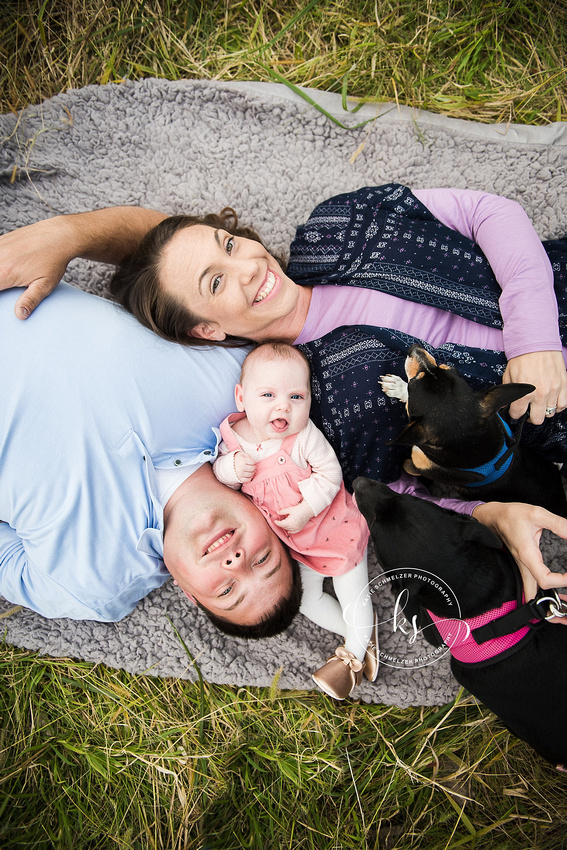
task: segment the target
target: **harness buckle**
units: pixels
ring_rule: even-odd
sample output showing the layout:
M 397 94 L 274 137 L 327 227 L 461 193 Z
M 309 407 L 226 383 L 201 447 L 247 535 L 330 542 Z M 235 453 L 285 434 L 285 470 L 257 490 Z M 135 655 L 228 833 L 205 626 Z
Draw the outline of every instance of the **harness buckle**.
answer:
M 535 598 L 528 604 L 538 619 L 550 620 L 556 617 L 563 617 L 567 615 L 567 603 L 561 599 L 556 591 L 549 591 L 553 595 L 540 596 Z M 543 606 L 547 603 L 547 615 L 543 609 L 540 612 L 539 605 Z
M 545 619 L 551 619 L 554 617 L 565 617 L 567 614 L 567 601 L 561 599 L 557 591 L 552 591 L 554 597 L 549 597 L 551 600 L 549 604 L 549 614 Z

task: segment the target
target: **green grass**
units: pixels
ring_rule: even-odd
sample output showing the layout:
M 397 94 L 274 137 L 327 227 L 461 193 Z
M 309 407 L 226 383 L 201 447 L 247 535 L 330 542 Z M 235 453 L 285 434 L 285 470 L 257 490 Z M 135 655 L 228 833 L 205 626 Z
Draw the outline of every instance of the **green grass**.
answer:
M 393 707 L 341 704 L 314 693 L 224 687 L 129 675 L 100 666 L 49 659 L 6 647 L 0 659 L 2 732 L 0 767 L 0 846 L 44 848 L 235 848 L 309 848 L 323 850 L 375 848 L 507 848 L 564 848 L 567 814 L 565 783 L 524 745 L 511 738 L 495 718 L 463 696 L 455 705 L 404 711 Z
M 96 0 L 29 0 L 25 2 L 4 1 L 0 22 L 0 109 L 4 111 L 37 102 L 67 88 L 143 77 L 274 80 L 340 92 L 346 90 L 351 97 L 405 103 L 450 115 L 482 121 L 512 121 L 537 124 L 563 119 L 567 113 L 567 7 L 563 0 L 325 0 L 305 2 L 246 0 L 238 2 L 164 0 L 123 0 L 113 3 Z
M 318 693 L 224 687 L 130 675 L 98 666 L 47 658 L 6 646 L 0 648 L 0 848 L 164 848 L 280 850 L 287 847 L 326 850 L 485 848 L 554 850 L 565 847 L 567 824 L 566 780 L 510 735 L 490 713 L 463 695 L 456 704 L 424 710 L 334 703 Z M 510 121 L 544 124 L 567 116 L 567 8 L 563 0 L 483 0 L 369 0 L 322 0 L 318 2 L 184 2 L 73 0 L 5 2 L 0 13 L 0 110 L 18 109 L 72 87 L 144 77 L 278 80 L 340 92 L 356 98 L 395 101 L 477 121 Z

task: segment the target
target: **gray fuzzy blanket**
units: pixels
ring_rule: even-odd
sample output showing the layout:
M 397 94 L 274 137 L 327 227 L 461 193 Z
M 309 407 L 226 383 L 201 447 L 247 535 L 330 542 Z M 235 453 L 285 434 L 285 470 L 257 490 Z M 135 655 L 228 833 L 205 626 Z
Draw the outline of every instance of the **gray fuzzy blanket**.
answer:
M 309 92 L 350 129 L 343 129 L 282 86 L 269 84 L 233 84 L 205 82 L 169 82 L 150 79 L 134 84 L 94 86 L 68 92 L 18 115 L 0 115 L 0 227 L 5 231 L 57 213 L 69 213 L 118 204 L 147 205 L 170 213 L 219 211 L 225 204 L 235 207 L 243 222 L 256 227 L 273 251 L 286 250 L 295 230 L 317 203 L 335 193 L 397 180 L 413 187 L 454 186 L 486 190 L 513 197 L 525 206 L 542 238 L 567 234 L 567 123 L 545 127 L 489 126 L 445 118 L 387 104 L 366 106 L 354 115 L 343 112 L 339 96 Z M 208 681 L 239 686 L 270 684 L 279 673 L 280 688 L 313 688 L 310 674 L 335 650 L 338 638 L 317 628 L 300 615 L 284 637 L 254 642 L 224 638 L 170 583 L 143 600 L 129 617 L 116 624 L 49 620 L 0 600 L 1 625 L 8 643 L 49 654 L 105 663 L 135 673 L 196 679 L 196 670 L 184 644 Z M 372 595 L 380 617 L 384 661 L 378 681 L 356 691 L 361 700 L 405 706 L 449 702 L 457 690 L 449 672 L 447 656 L 433 656 L 427 644 L 392 628 L 393 600 L 386 585 Z M 109 268 L 76 260 L 65 278 L 81 288 L 104 295 Z M 562 561 L 556 542 L 548 540 L 543 547 Z

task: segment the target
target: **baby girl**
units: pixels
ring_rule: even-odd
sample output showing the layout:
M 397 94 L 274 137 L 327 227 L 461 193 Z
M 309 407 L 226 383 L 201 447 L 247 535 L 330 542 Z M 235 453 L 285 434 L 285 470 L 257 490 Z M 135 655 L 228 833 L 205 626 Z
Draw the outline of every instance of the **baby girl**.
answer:
M 220 426 L 222 441 L 213 469 L 218 479 L 234 488 L 241 487 L 263 513 L 276 534 L 288 545 L 292 556 L 299 562 L 303 587 L 301 612 L 316 624 L 345 638 L 345 644 L 312 676 L 320 688 L 337 699 L 344 699 L 362 679 L 362 674 L 374 682 L 378 669 L 378 644 L 377 625 L 368 591 L 367 558 L 368 527 L 344 486 L 340 465 L 331 446 L 309 418 L 311 396 L 309 363 L 300 351 L 287 343 L 267 342 L 255 347 L 245 359 L 235 397 L 238 412 L 228 416 Z M 322 590 L 325 576 L 331 576 L 337 599 Z

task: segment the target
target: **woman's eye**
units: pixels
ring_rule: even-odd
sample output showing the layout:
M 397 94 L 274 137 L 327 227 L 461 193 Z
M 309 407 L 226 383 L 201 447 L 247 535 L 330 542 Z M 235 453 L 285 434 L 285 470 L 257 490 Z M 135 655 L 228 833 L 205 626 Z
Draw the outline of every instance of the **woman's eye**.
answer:
M 229 595 L 232 589 L 232 586 L 229 586 L 218 595 L 222 596 L 220 597 Z
M 220 276 L 216 276 L 212 281 L 211 286 L 211 290 L 212 294 L 215 294 L 219 287 L 221 282 L 221 278 Z
M 226 252 L 230 255 L 232 252 L 234 245 L 234 239 L 235 238 L 231 237 L 227 240 L 225 247 Z
M 260 565 L 266 562 L 268 559 L 270 555 L 269 551 L 267 554 L 260 559 L 258 560 L 257 565 Z

